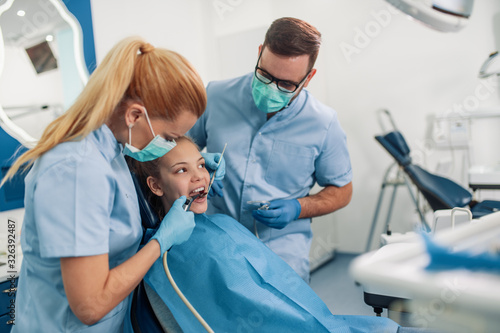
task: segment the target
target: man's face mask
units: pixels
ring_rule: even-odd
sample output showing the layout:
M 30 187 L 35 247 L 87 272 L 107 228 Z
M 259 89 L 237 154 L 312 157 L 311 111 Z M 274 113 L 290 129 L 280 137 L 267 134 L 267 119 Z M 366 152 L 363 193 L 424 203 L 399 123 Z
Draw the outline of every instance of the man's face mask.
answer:
M 252 85 L 252 96 L 257 107 L 262 111 L 266 113 L 271 113 L 279 111 L 288 106 L 295 93 L 306 79 L 310 73 L 310 70 L 303 79 L 297 84 L 290 81 L 278 79 L 274 77 L 265 70 L 259 67 L 258 66 L 262 53 L 261 51 L 256 65 Z
M 123 152 L 124 154 L 129 156 L 140 162 L 145 162 L 153 160 L 163 156 L 173 148 L 177 145 L 174 140 L 168 141 L 159 135 L 155 135 L 149 118 L 146 109 L 144 109 L 147 120 L 152 133 L 154 138 L 148 143 L 148 145 L 141 150 L 131 145 L 131 129 L 134 125 L 129 125 L 129 142 L 125 144 Z
M 252 82 L 252 95 L 255 103 L 258 109 L 266 113 L 271 113 L 279 111 L 287 106 L 290 102 L 294 94 L 281 92 L 275 85 L 262 83 L 255 75 Z

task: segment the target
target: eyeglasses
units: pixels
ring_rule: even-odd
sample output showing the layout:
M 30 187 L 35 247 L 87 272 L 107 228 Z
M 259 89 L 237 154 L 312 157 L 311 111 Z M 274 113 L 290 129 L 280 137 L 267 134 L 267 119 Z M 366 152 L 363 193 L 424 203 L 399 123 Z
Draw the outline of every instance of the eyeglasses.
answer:
M 296 83 L 286 80 L 277 79 L 266 71 L 258 66 L 262 53 L 261 51 L 258 59 L 254 74 L 257 79 L 263 83 L 268 85 L 275 82 L 278 89 L 283 92 L 288 93 L 294 93 L 306 79 L 310 75 L 310 70 L 306 75 L 299 83 Z

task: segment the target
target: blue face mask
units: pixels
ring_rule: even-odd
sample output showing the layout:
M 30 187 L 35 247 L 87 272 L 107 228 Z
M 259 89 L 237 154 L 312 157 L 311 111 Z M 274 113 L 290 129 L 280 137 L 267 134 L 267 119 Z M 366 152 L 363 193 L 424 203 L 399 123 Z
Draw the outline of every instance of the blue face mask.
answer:
M 258 80 L 254 75 L 252 83 L 252 95 L 255 103 L 258 109 L 266 113 L 271 113 L 279 111 L 288 105 L 290 101 L 295 94 L 293 93 L 286 93 L 281 91 L 273 84 L 266 84 Z
M 174 140 L 168 141 L 163 138 L 159 135 L 155 135 L 151 124 L 146 110 L 144 109 L 147 120 L 152 133 L 154 137 L 148 144 L 148 145 L 141 150 L 131 145 L 131 132 L 132 124 L 129 128 L 129 143 L 126 143 L 123 152 L 124 154 L 129 156 L 140 162 L 145 162 L 153 160 L 163 156 L 176 146 L 176 142 Z

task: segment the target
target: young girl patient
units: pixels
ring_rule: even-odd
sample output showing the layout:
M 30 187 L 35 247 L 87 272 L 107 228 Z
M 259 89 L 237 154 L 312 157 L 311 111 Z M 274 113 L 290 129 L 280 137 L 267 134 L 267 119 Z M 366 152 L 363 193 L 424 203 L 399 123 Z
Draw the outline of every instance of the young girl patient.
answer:
M 226 215 L 206 215 L 207 196 L 202 195 L 193 201 L 190 209 L 195 215 L 196 226 L 190 238 L 185 243 L 172 247 L 168 253 L 168 267 L 179 288 L 193 306 L 215 332 L 397 332 L 399 326 L 388 318 L 355 316 L 334 316 L 322 301 L 294 270 L 237 221 Z M 151 190 L 150 202 L 161 218 L 174 205 L 182 205 L 186 198 L 208 192 L 210 177 L 198 148 L 188 137 L 176 138 L 177 146 L 164 156 L 156 160 L 135 165 L 135 171 Z M 175 292 L 166 276 L 161 258 L 153 266 L 144 279 L 149 290 L 150 300 L 159 297 L 164 304 L 153 305 L 161 323 L 168 318 L 166 308 L 170 309 L 178 324 L 184 332 L 201 332 L 205 330 Z

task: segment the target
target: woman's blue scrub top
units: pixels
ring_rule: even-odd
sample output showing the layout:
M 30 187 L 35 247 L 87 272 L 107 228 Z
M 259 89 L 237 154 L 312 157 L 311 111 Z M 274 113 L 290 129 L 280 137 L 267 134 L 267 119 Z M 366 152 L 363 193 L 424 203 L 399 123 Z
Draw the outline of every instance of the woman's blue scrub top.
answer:
M 133 182 L 120 145 L 109 128 L 105 124 L 82 140 L 59 144 L 36 161 L 26 178 L 25 214 L 21 235 L 21 244 L 23 252 L 23 260 L 19 276 L 18 290 L 16 300 L 16 322 L 12 332 L 121 332 L 124 319 L 127 312 L 127 298 L 97 323 L 91 326 L 84 325 L 72 312 L 66 296 L 61 275 L 60 258 L 108 254 L 110 269 L 124 262 L 137 252 L 142 233 L 138 202 Z

